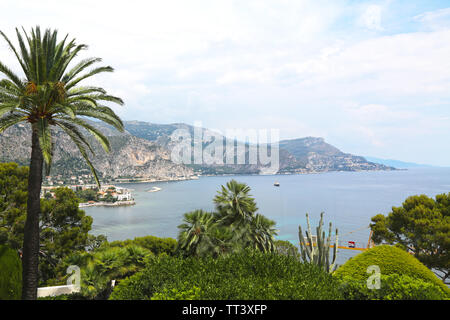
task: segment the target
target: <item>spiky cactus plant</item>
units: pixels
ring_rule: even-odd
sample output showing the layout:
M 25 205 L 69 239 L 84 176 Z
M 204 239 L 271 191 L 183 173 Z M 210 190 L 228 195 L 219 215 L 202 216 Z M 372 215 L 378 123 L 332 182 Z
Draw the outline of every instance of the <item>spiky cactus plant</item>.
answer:
M 301 226 L 299 226 L 299 236 L 301 256 L 303 261 L 318 265 L 322 269 L 330 273 L 334 271 L 337 254 L 338 240 L 338 230 L 336 227 L 336 236 L 335 243 L 333 247 L 333 257 L 330 265 L 329 256 L 331 238 L 332 224 L 330 221 L 328 236 L 325 238 L 325 231 L 322 230 L 323 222 L 323 211 L 320 217 L 319 225 L 316 229 L 317 244 L 314 244 L 313 237 L 311 230 L 308 213 L 306 216 L 307 220 L 306 243 L 303 234 Z

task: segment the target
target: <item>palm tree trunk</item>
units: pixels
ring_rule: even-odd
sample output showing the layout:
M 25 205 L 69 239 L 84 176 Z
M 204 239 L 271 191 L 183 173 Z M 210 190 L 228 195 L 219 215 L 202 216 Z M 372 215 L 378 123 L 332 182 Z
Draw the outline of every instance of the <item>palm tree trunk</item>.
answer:
M 40 197 L 43 169 L 43 158 L 39 142 L 38 135 L 34 126 L 32 126 L 32 148 L 28 184 L 27 214 L 24 231 L 23 252 L 22 260 L 23 272 L 22 299 L 27 300 L 33 300 L 37 299 L 38 274 L 39 254 L 39 228 L 40 206 Z

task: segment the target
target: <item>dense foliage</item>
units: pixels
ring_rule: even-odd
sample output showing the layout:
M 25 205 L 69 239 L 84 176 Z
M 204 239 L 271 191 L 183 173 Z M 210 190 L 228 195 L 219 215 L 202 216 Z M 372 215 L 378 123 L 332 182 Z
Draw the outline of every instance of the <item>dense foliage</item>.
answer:
M 98 188 L 95 188 L 93 189 L 77 190 L 75 191 L 76 195 L 80 200 L 80 202 L 85 203 L 85 202 L 94 201 L 98 201 L 99 199 L 98 192 Z
M 425 195 L 411 196 L 404 201 L 401 207 L 393 207 L 391 212 L 386 216 L 380 214 L 373 217 L 371 227 L 373 231 L 373 240 L 377 243 L 382 243 L 397 244 L 414 253 L 415 257 L 425 264 L 428 268 L 438 270 L 443 281 L 449 283 L 450 271 L 450 193 L 446 194 L 437 195 L 435 199 L 430 198 Z
M 273 253 L 265 253 L 258 250 L 247 249 L 240 252 L 216 258 L 210 257 L 199 258 L 193 257 L 184 258 L 180 257 L 163 255 L 150 257 L 148 264 L 144 270 L 120 282 L 118 286 L 113 290 L 110 299 L 183 299 L 187 298 L 211 300 L 236 299 L 341 299 L 338 289 L 338 283 L 332 276 L 313 265 L 301 263 L 292 256 Z
M 45 284 L 47 280 L 55 276 L 55 268 L 63 258 L 77 251 L 83 251 L 88 247 L 95 247 L 98 238 L 88 234 L 91 229 L 92 217 L 85 215 L 84 211 L 78 208 L 78 200 L 73 191 L 67 188 L 56 188 L 55 193 L 55 198 L 49 199 L 41 199 L 41 213 L 39 221 L 40 228 L 39 275 L 41 284 Z M 13 163 L 0 164 L 0 244 L 5 244 L 19 251 L 22 250 L 27 203 L 27 184 L 28 168 L 19 166 Z
M 439 288 L 444 293 L 450 297 L 450 290 L 424 265 L 412 255 L 401 249 L 393 246 L 385 245 L 381 245 L 371 249 L 354 257 L 338 268 L 333 275 L 344 283 L 349 280 L 356 281 L 358 286 L 365 286 L 370 275 L 367 272 L 367 268 L 374 265 L 379 267 L 382 276 L 388 276 L 392 275 L 407 276 L 432 285 Z M 391 286 L 397 286 L 404 281 L 408 280 L 407 278 L 399 280 L 393 277 Z
M 79 266 L 81 270 L 81 296 L 87 299 L 106 299 L 109 295 L 112 288 L 112 280 L 119 281 L 143 269 L 146 264 L 148 258 L 152 256 L 152 252 L 142 247 L 132 245 L 124 247 L 103 247 L 93 252 L 82 252 L 73 255 L 65 259 L 58 268 L 59 272 L 59 281 L 64 284 L 67 278 L 66 271 L 67 267 L 71 265 Z
M 342 279 L 342 285 L 340 289 L 343 295 L 344 299 L 349 300 L 441 300 L 448 299 L 449 295 L 442 290 L 442 288 L 434 283 L 408 275 L 391 274 L 389 275 L 381 275 L 380 280 L 380 289 L 369 289 L 366 281 L 356 280 L 354 278 L 347 276 Z
M 22 248 L 26 208 L 27 196 L 27 191 L 28 167 L 23 167 L 19 166 L 15 163 L 0 163 L 0 244 L 7 244 L 14 249 L 18 249 Z
M 278 232 L 274 228 L 275 222 L 256 212 L 258 209 L 254 198 L 249 195 L 250 187 L 244 183 L 240 183 L 232 179 L 226 186 L 222 186 L 214 200 L 216 207 L 216 212 L 206 212 L 202 210 L 196 210 L 185 214 L 183 221 L 184 223 L 178 226 L 180 230 L 178 238 L 178 252 L 185 256 L 202 256 L 211 255 L 216 257 L 235 252 L 244 248 L 252 248 L 260 250 L 264 252 L 275 252 L 274 237 Z
M 80 251 L 69 256 L 57 267 L 57 277 L 53 280 L 54 284 L 65 284 L 67 278 L 66 269 L 71 265 L 76 265 L 80 267 L 81 271 L 81 293 L 64 297 L 64 299 L 107 299 L 112 289 L 112 280 L 118 283 L 123 279 L 134 274 L 139 271 L 143 270 L 150 256 L 159 254 L 174 255 L 177 243 L 175 239 L 169 238 L 160 238 L 152 236 L 146 236 L 144 237 L 138 237 L 133 240 L 129 240 L 108 242 L 105 240 L 94 249 L 88 252 L 84 252 Z
M 20 258 L 16 250 L 15 250 L 3 245 L 0 245 L 0 300 L 13 300 L 20 299 L 21 295 L 22 285 L 22 266 Z
M 111 247 L 124 247 L 132 245 L 138 246 L 146 249 L 157 255 L 163 253 L 170 255 L 174 255 L 176 250 L 177 245 L 177 241 L 172 238 L 161 238 L 153 236 L 146 236 L 142 237 L 137 237 L 132 240 L 130 239 L 125 240 L 121 241 L 120 240 L 107 243 L 104 245 Z

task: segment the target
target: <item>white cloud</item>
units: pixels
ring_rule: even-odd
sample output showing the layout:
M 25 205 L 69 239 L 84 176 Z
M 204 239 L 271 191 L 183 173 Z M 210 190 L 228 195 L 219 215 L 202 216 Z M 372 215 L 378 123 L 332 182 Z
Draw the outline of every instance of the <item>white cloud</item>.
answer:
M 382 7 L 378 5 L 369 5 L 361 16 L 359 20 L 359 23 L 366 28 L 371 30 L 380 31 L 384 30 L 381 25 Z
M 270 0 L 234 1 L 229 0 L 155 1 L 81 1 L 73 2 L 44 0 L 39 2 L 1 0 L 0 5 L 1 30 L 14 38 L 14 27 L 24 25 L 27 30 L 36 24 L 60 29 L 61 36 L 67 32 L 91 47 L 83 56 L 99 56 L 116 69 L 115 73 L 99 77 L 94 82 L 125 99 L 126 107 L 116 109 L 127 120 L 136 119 L 162 123 L 201 120 L 205 126 L 222 129 L 239 126 L 258 128 L 280 127 L 281 139 L 320 134 L 345 151 L 360 153 L 370 144 L 378 152 L 393 153 L 394 149 L 424 135 L 441 145 L 450 139 L 450 127 L 440 120 L 449 116 L 450 88 L 450 28 L 448 24 L 450 9 L 427 12 L 414 18 L 403 16 L 403 12 L 390 12 L 389 1 L 379 1 L 374 4 L 353 5 L 346 1 Z M 409 32 L 393 34 L 386 22 L 389 15 L 419 22 L 424 32 Z M 4 42 L 0 40 L 0 60 L 20 71 Z M 442 151 L 433 158 L 450 159 L 450 152 Z M 404 151 L 408 157 L 423 156 L 422 152 Z
M 414 17 L 414 20 L 421 22 L 424 26 L 430 29 L 435 30 L 447 29 L 450 28 L 450 8 L 444 8 L 446 9 L 441 9 L 433 11 L 429 11 Z

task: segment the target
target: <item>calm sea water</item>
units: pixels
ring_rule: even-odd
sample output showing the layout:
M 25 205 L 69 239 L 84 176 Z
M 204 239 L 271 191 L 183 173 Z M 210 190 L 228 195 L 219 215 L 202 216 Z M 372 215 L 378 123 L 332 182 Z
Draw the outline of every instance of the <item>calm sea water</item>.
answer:
M 127 207 L 92 207 L 83 209 L 94 218 L 92 234 L 105 234 L 110 241 L 128 239 L 148 235 L 176 238 L 178 231 L 177 226 L 182 223 L 182 214 L 195 209 L 214 210 L 213 198 L 220 186 L 232 179 L 247 183 L 251 188 L 259 208 L 259 212 L 276 221 L 279 232 L 278 239 L 287 240 L 293 243 L 298 243 L 298 224 L 305 230 L 306 224 L 305 212 L 309 213 L 313 231 L 323 210 L 326 231 L 330 222 L 339 229 L 339 245 L 347 245 L 347 241 L 355 241 L 357 247 L 367 247 L 370 218 L 379 213 L 388 214 L 393 206 L 400 206 L 409 195 L 424 194 L 433 197 L 437 194 L 450 192 L 450 168 L 418 168 L 405 171 L 345 172 L 336 172 L 302 175 L 244 176 L 203 177 L 198 180 L 136 184 L 123 184 L 122 186 L 133 189 L 136 205 Z M 360 251 L 339 249 L 338 263 L 342 263 Z M 162 188 L 160 192 L 146 192 L 154 186 Z M 280 188 L 273 185 L 275 181 L 280 182 Z

